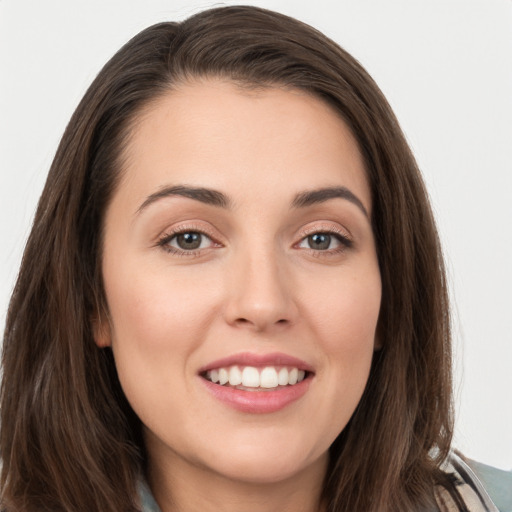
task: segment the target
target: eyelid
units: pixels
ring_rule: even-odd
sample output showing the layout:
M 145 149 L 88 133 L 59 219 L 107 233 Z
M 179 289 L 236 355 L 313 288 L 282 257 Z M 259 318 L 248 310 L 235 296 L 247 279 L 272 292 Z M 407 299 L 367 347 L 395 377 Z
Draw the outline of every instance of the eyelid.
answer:
M 219 248 L 225 245 L 219 241 L 220 237 L 213 233 L 206 225 L 193 222 L 180 223 L 165 230 L 158 236 L 154 245 L 160 247 L 171 254 L 187 256 L 197 256 L 215 247 Z M 298 241 L 293 244 L 293 248 L 297 248 L 310 234 L 323 233 L 336 237 L 343 246 L 342 248 L 322 250 L 310 249 L 313 252 L 319 252 L 327 254 L 332 254 L 346 249 L 352 247 L 353 243 L 353 239 L 348 229 L 341 227 L 338 223 L 327 221 L 313 222 L 301 228 L 297 234 Z M 170 240 L 179 235 L 188 232 L 195 232 L 207 237 L 211 242 L 211 247 L 185 250 L 168 245 Z
M 213 247 L 222 247 L 222 243 L 218 241 L 218 236 L 214 235 L 212 231 L 203 225 L 202 227 L 192 222 L 193 223 L 185 223 L 170 227 L 162 232 L 157 239 L 155 245 L 174 255 L 195 256 Z M 188 232 L 193 232 L 198 233 L 210 239 L 212 246 L 207 248 L 188 250 L 182 250 L 178 248 L 169 246 L 168 244 L 170 240 L 179 235 Z
M 326 259 L 340 256 L 348 250 L 352 249 L 354 245 L 353 239 L 349 231 L 338 224 L 324 221 L 320 223 L 312 223 L 300 230 L 298 235 L 299 239 L 293 246 L 293 249 L 303 251 L 304 253 L 316 258 Z M 302 245 L 310 235 L 315 234 L 324 234 L 328 235 L 336 240 L 338 246 L 325 249 L 319 249 L 311 247 L 303 247 Z
M 304 238 L 313 234 L 318 233 L 322 233 L 338 235 L 341 239 L 352 244 L 354 239 L 348 229 L 341 227 L 340 224 L 323 221 L 319 223 L 311 223 L 304 227 L 299 231 L 297 236 L 300 237 L 300 241 Z

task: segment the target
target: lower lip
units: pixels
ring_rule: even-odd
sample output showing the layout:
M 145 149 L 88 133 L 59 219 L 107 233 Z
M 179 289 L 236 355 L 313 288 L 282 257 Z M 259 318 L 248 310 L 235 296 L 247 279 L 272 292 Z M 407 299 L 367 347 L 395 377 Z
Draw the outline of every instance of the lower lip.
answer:
M 299 383 L 281 388 L 274 391 L 246 391 L 213 383 L 202 377 L 200 378 L 209 392 L 218 400 L 239 411 L 247 413 L 260 414 L 276 412 L 283 409 L 294 402 L 301 398 L 307 391 L 311 382 L 311 377 L 308 377 Z

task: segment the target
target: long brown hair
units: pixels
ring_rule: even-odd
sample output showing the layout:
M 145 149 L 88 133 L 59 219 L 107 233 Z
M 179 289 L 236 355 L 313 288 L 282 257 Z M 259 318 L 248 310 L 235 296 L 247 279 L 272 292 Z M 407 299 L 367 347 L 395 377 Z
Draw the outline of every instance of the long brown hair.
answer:
M 90 87 L 72 117 L 55 156 L 39 205 L 9 308 L 4 336 L 0 442 L 2 505 L 7 511 L 30 512 L 38 510 L 119 512 L 137 510 L 136 484 L 144 470 L 146 456 L 139 423 L 120 389 L 111 350 L 98 348 L 93 341 L 92 324 L 106 309 L 101 272 L 102 225 L 104 213 L 123 169 L 121 156 L 136 118 L 148 104 L 191 78 L 213 76 L 252 86 L 281 86 L 302 89 L 326 101 L 345 120 L 355 136 L 364 157 L 373 200 L 373 226 L 381 272 L 383 292 L 378 331 L 381 348 L 375 355 L 367 387 L 352 419 L 331 447 L 330 465 L 323 491 L 329 512 L 435 510 L 434 485 L 446 483 L 438 466 L 448 453 L 452 435 L 450 333 L 447 294 L 441 251 L 427 194 L 414 159 L 390 107 L 373 80 L 353 57 L 316 30 L 289 17 L 254 7 L 225 7 L 204 11 L 180 23 L 161 23 L 148 28 L 129 41 L 105 66 Z

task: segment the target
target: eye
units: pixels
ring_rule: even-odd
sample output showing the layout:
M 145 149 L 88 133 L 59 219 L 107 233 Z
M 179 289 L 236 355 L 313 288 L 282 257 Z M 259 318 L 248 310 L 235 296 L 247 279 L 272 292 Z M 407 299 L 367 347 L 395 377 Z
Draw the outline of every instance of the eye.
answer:
M 303 238 L 298 245 L 299 248 L 311 249 L 317 251 L 332 251 L 341 250 L 352 245 L 349 239 L 337 233 L 325 232 L 315 232 Z
M 308 247 L 312 249 L 319 250 L 326 250 L 331 248 L 331 243 L 333 239 L 330 234 L 324 233 L 316 233 L 305 238 L 302 244 L 300 244 L 301 248 L 303 243 L 307 243 Z
M 191 252 L 211 247 L 215 244 L 210 237 L 203 233 L 198 231 L 189 230 L 175 233 L 164 236 L 163 239 L 159 241 L 159 245 L 168 251 L 174 253 L 182 253 Z
M 206 236 L 201 233 L 195 232 L 187 232 L 185 233 L 177 234 L 169 241 L 169 245 L 174 246 L 174 243 L 177 248 L 185 250 L 192 250 L 201 248 L 207 238 Z

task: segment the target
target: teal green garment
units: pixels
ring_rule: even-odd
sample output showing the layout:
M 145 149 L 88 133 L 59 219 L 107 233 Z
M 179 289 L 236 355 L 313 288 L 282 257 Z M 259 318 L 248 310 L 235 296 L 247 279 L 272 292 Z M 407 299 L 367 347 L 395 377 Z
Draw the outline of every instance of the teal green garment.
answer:
M 142 508 L 140 512 L 161 512 L 148 487 L 145 483 L 141 482 L 139 484 L 139 495 Z
M 472 460 L 466 459 L 467 463 L 481 481 L 487 492 L 500 512 L 512 512 L 512 471 L 504 471 Z
M 512 471 L 505 471 L 474 461 L 466 459 L 467 463 L 482 483 L 489 495 L 500 512 L 512 512 Z M 141 482 L 139 485 L 139 495 L 142 508 L 140 512 L 161 512 L 149 489 L 145 483 Z

